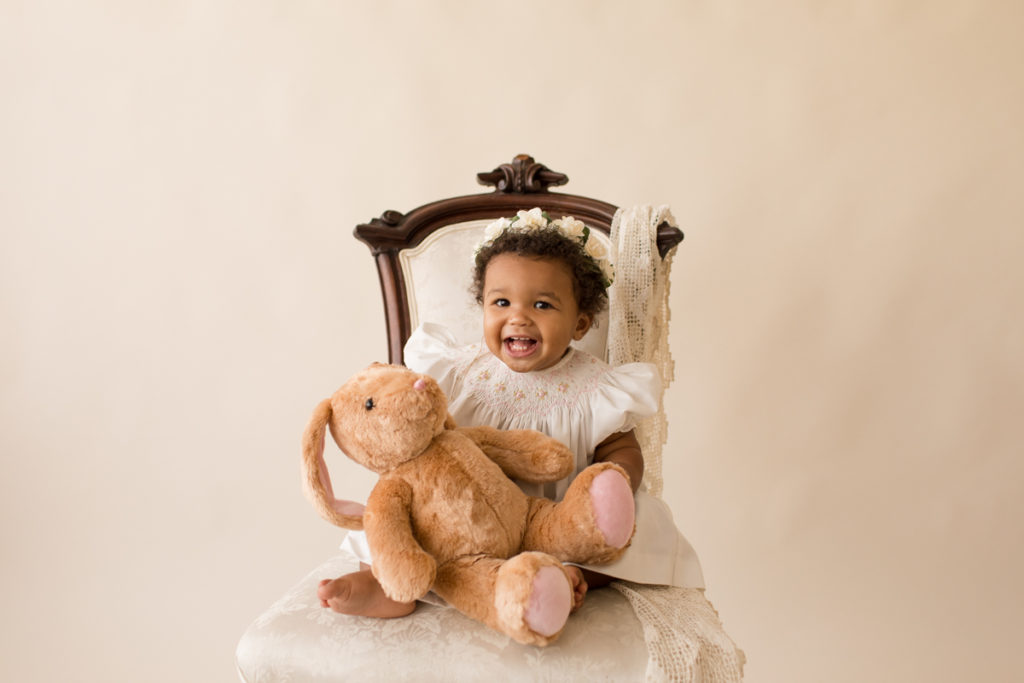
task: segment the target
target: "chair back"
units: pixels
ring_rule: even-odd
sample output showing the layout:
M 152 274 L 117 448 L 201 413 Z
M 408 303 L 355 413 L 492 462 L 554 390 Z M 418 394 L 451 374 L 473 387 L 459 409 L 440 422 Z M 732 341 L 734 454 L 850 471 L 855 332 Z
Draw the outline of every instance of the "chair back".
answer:
M 387 211 L 378 218 L 356 227 L 355 236 L 369 246 L 376 261 L 385 308 L 389 362 L 402 364 L 404 345 L 413 330 L 422 322 L 439 323 L 449 328 L 460 342 L 473 343 L 481 339 L 481 312 L 470 291 L 473 253 L 489 223 L 501 217 L 513 216 L 518 211 L 539 207 L 554 218 L 570 215 L 584 222 L 606 246 L 616 206 L 605 201 L 577 195 L 550 192 L 549 187 L 567 184 L 568 176 L 553 171 L 526 155 L 519 155 L 510 163 L 477 175 L 478 183 L 495 186 L 494 192 L 454 197 L 429 203 L 406 213 Z M 607 311 L 596 318 L 596 324 L 576 346 L 600 358 L 606 358 L 607 316 Z M 666 225 L 659 229 L 658 246 L 663 254 L 682 239 L 682 232 Z

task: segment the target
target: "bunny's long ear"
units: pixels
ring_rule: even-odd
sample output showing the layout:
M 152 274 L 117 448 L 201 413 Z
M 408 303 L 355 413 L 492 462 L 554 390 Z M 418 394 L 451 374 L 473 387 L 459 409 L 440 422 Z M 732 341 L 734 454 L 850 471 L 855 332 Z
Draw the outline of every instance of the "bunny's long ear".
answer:
M 316 408 L 304 432 L 302 442 L 303 457 L 302 461 L 304 490 L 309 500 L 324 519 L 342 528 L 357 530 L 363 529 L 363 514 L 364 506 L 354 502 L 335 499 L 330 478 L 323 455 L 326 427 L 332 416 L 331 399 L 325 399 Z

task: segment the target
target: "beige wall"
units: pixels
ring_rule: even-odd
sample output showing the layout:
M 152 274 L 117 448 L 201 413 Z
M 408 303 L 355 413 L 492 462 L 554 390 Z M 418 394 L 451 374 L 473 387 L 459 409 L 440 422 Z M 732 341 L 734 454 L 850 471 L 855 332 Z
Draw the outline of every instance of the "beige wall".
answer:
M 232 681 L 234 644 L 250 620 L 292 582 L 334 551 L 337 536 L 300 497 L 297 438 L 314 404 L 357 368 L 384 356 L 383 321 L 369 252 L 350 236 L 352 226 L 390 209 L 407 210 L 436 197 L 477 191 L 473 176 L 525 151 L 572 178 L 567 190 L 630 203 L 670 203 L 688 236 L 676 260 L 672 330 L 678 377 L 668 396 L 671 426 L 667 497 L 705 564 L 711 598 L 749 659 L 749 681 L 1008 680 L 1016 678 L 1022 608 L 1022 310 L 1024 57 L 1020 46 L 1024 5 L 1011 2 L 638 2 L 525 2 L 504 13 L 490 3 L 328 3 L 234 2 L 4 2 L 0 7 L 0 458 L 3 629 L 0 633 L 0 680 Z M 360 474 L 338 486 L 345 496 L 363 497 L 372 480 Z

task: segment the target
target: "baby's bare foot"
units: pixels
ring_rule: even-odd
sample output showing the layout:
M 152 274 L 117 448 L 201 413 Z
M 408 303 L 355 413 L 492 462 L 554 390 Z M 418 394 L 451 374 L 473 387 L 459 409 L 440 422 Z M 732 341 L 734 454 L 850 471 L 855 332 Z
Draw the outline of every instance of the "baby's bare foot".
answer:
M 368 569 L 342 576 L 336 579 L 325 579 L 320 582 L 317 593 L 321 606 L 343 614 L 384 618 L 402 617 L 410 613 L 415 609 L 415 602 L 404 603 L 392 600 L 385 595 L 380 585 Z
M 574 612 L 580 608 L 584 601 L 588 589 L 588 585 L 580 568 L 574 565 L 564 565 L 567 571 L 571 582 L 573 593 L 573 604 L 570 612 Z

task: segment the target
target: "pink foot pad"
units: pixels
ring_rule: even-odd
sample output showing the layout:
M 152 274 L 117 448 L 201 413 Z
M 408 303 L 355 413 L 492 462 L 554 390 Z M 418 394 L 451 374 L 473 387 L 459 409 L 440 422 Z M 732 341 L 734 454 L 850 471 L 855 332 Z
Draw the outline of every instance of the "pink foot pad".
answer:
M 634 525 L 635 512 L 632 491 L 626 479 L 617 471 L 608 469 L 602 472 L 595 477 L 590 486 L 590 494 L 597 525 L 604 536 L 607 544 L 614 548 L 621 548 L 629 541 Z
M 559 632 L 567 621 L 572 605 L 572 589 L 562 569 L 550 566 L 540 568 L 534 578 L 529 603 L 524 615 L 527 626 L 534 632 L 548 638 Z

